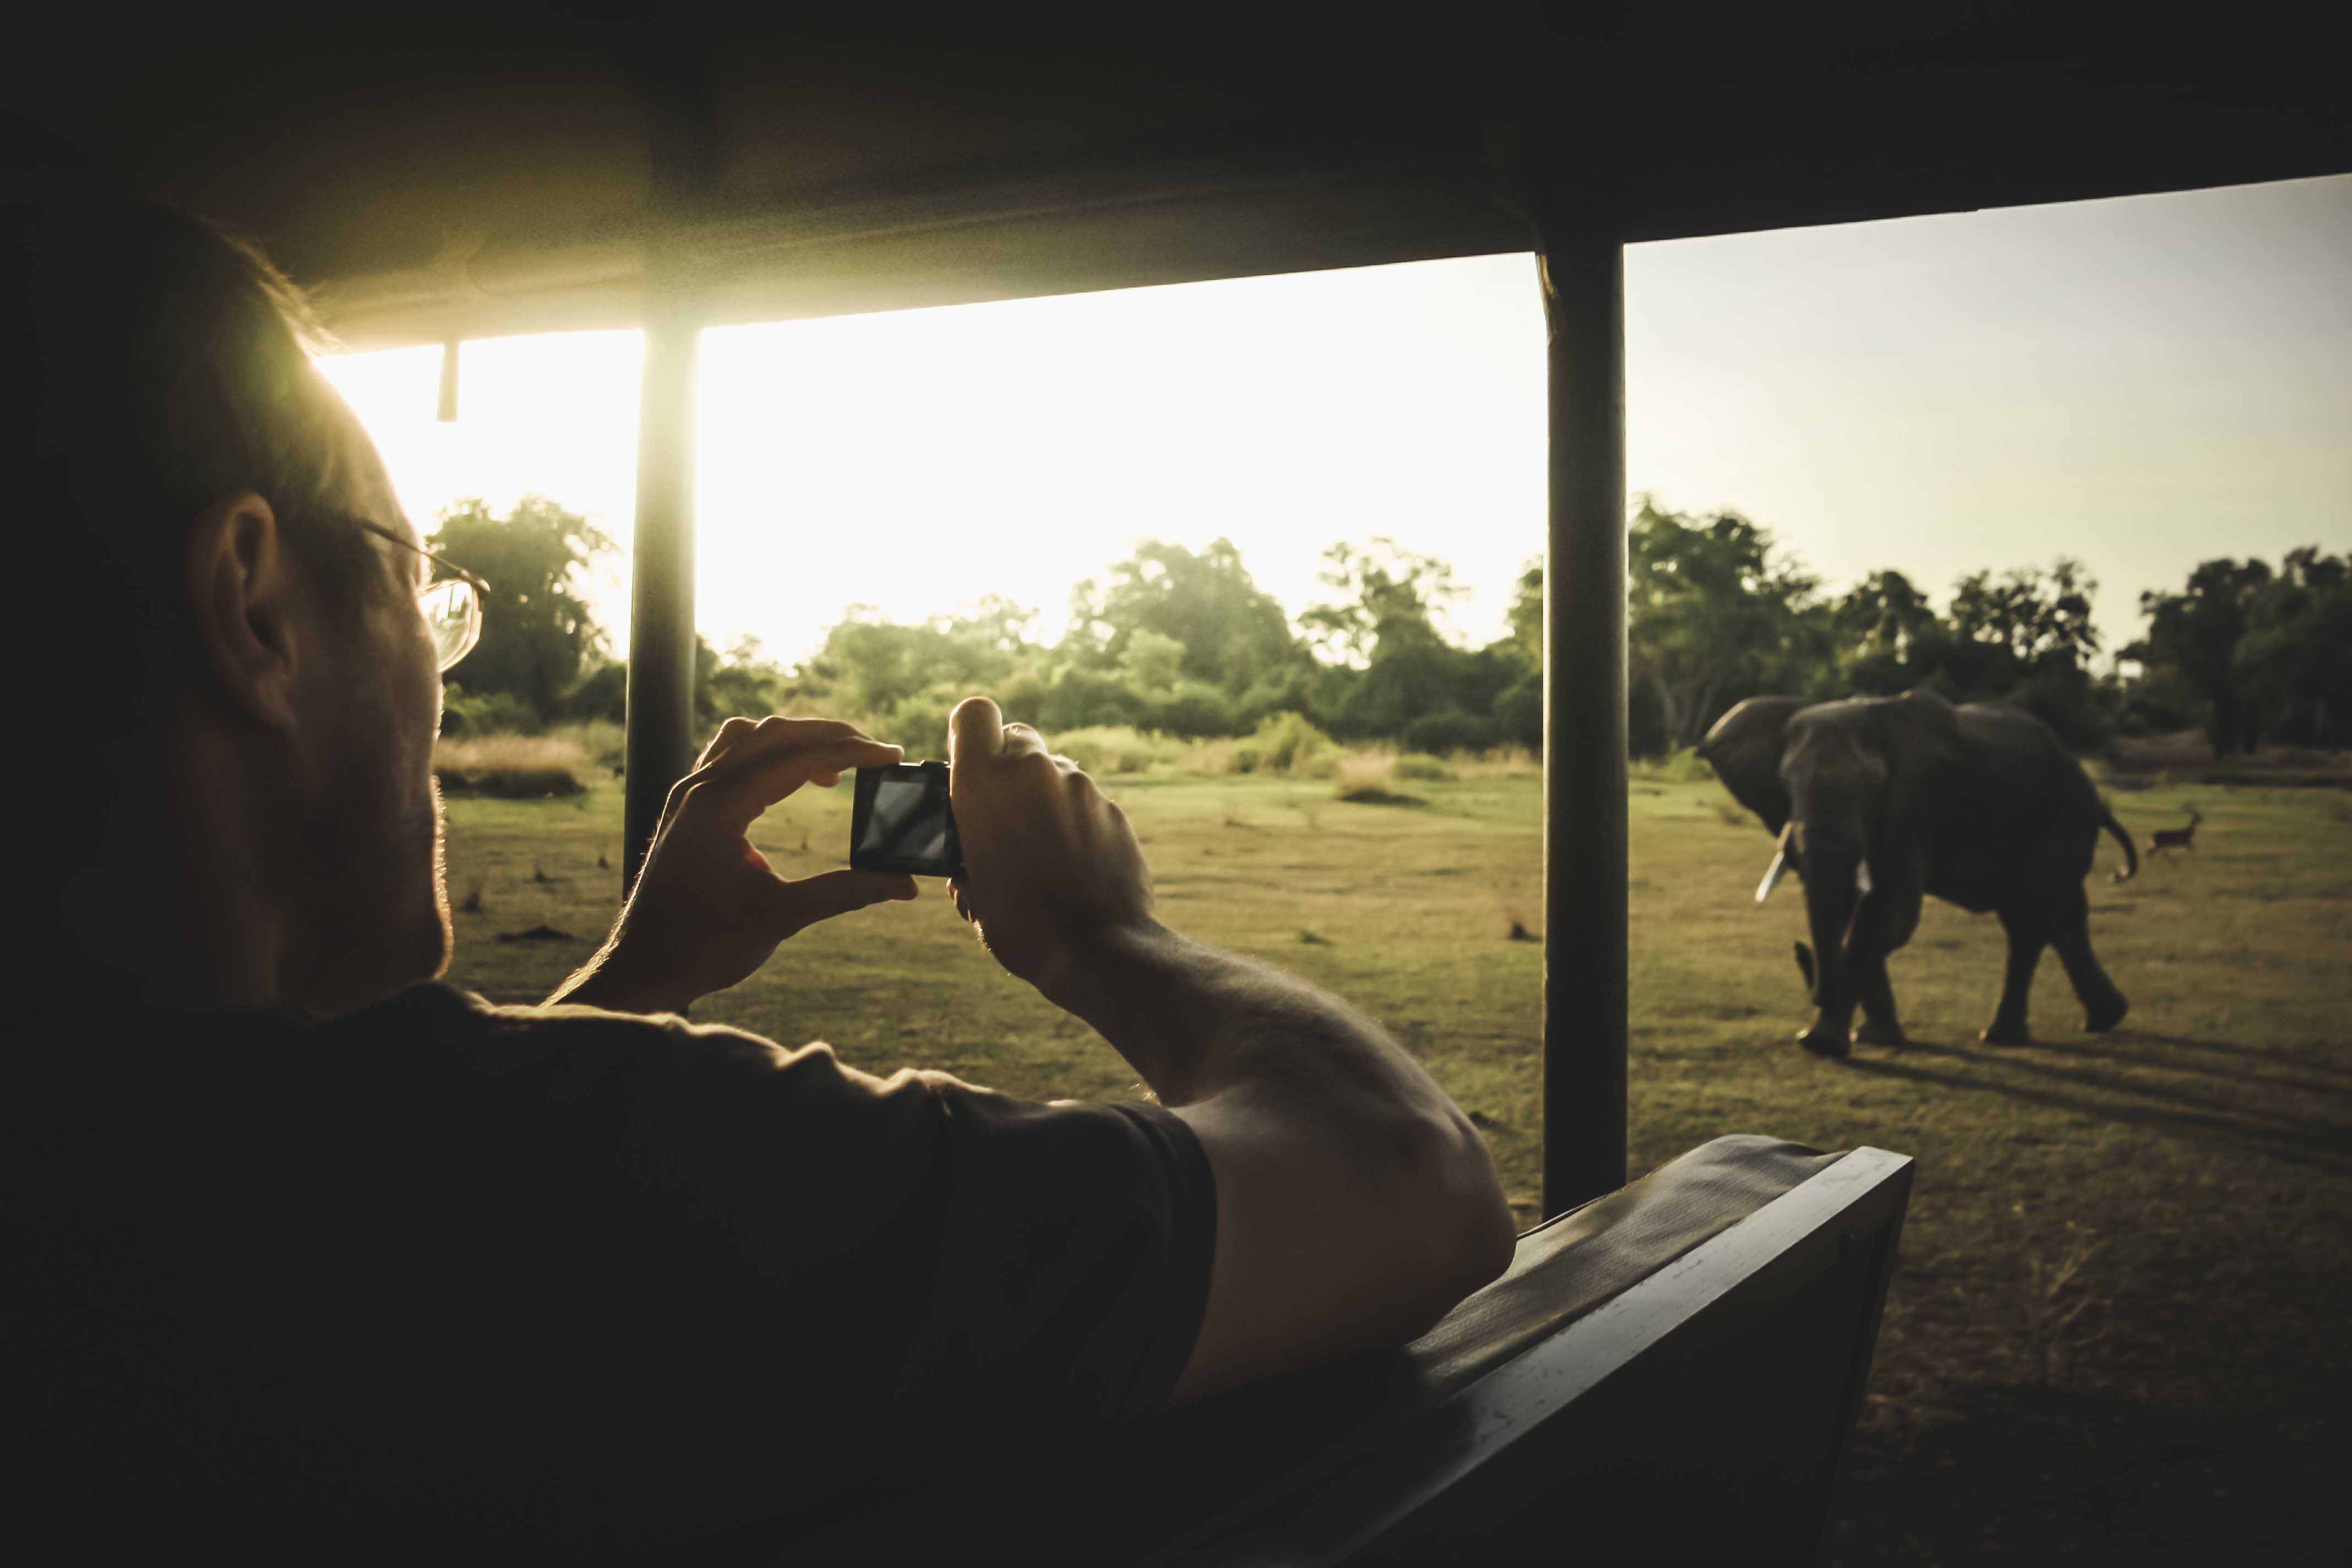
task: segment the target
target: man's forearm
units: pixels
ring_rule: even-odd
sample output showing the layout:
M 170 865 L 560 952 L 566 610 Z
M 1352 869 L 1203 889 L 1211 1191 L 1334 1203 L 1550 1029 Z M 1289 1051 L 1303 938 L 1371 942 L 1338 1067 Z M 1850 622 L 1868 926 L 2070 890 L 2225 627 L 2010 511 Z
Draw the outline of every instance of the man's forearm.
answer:
M 1213 949 L 1155 923 L 1106 936 L 1072 963 L 1048 996 L 1091 1025 L 1129 1061 L 1164 1103 L 1172 1107 L 1197 1101 L 1242 1082 L 1298 1087 L 1328 1101 L 1353 1089 L 1381 1103 L 1454 1120 L 1460 1114 L 1441 1089 L 1371 1018 L 1326 992 L 1267 964 Z
M 1436 1082 L 1370 1016 L 1294 976 L 1147 924 L 1089 944 L 1047 994 L 1091 1024 L 1206 1141 L 1220 1183 L 1220 1230 L 1232 1222 L 1254 1280 L 1243 1291 L 1332 1292 L 1328 1317 L 1366 1345 L 1412 1337 L 1508 1265 L 1513 1243 L 1511 1215 L 1484 1139 Z M 1315 1258 L 1316 1282 L 1300 1281 L 1263 1256 L 1271 1236 Z

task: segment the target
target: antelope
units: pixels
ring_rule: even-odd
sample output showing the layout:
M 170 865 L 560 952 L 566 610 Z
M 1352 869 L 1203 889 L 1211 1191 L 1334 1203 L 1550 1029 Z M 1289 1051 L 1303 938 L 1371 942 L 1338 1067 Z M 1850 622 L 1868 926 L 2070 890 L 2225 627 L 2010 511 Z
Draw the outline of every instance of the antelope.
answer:
M 2187 807 L 2189 820 L 2186 826 L 2175 828 L 2155 830 L 2151 835 L 2147 852 L 2150 858 L 2170 848 L 2193 849 L 2193 839 L 2198 824 L 2203 819 L 2194 805 Z

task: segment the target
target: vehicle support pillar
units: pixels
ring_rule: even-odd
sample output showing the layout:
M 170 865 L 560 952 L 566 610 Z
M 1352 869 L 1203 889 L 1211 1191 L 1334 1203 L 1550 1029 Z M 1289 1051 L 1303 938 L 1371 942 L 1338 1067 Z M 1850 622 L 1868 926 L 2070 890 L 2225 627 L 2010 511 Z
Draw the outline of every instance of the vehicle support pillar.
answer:
M 1541 222 L 1538 260 L 1549 334 L 1549 531 L 1544 579 L 1544 898 L 1543 1213 L 1547 1217 L 1624 1185 L 1627 1169 L 1627 535 L 1624 492 L 1623 246 L 1605 223 Z
M 690 769 L 697 752 L 694 731 L 695 620 L 695 387 L 702 313 L 700 293 L 677 269 L 657 268 L 649 258 L 640 404 L 626 707 L 624 896 L 632 888 L 652 842 L 669 787 Z

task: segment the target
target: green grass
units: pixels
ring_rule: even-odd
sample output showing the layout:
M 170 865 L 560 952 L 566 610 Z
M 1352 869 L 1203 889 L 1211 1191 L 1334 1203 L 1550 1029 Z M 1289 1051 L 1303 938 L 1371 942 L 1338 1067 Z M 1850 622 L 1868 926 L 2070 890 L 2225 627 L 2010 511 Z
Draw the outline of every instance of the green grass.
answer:
M 1913 1045 L 1825 1063 L 1790 1043 L 1806 1010 L 1790 944 L 1804 931 L 1793 883 L 1762 910 L 1748 901 L 1771 841 L 1712 784 L 1657 777 L 1632 787 L 1631 1144 L 1636 1173 L 1722 1132 L 1760 1131 L 1828 1149 L 1871 1143 L 1916 1155 L 1919 1177 L 1839 1515 L 1835 1561 L 2172 1560 L 2202 1544 L 2319 1542 L 2352 1462 L 2352 1356 L 2344 1330 L 2352 1266 L 2352 806 L 2338 790 L 2155 786 L 2116 797 L 2135 837 L 2203 810 L 2195 853 L 2161 858 L 2115 887 L 2111 840 L 2091 883 L 2095 943 L 2134 1009 L 2116 1034 L 2088 1037 L 2053 957 L 2034 990 L 2035 1047 L 2003 1050 L 1977 1043 L 1997 994 L 2003 948 L 1997 922 L 1932 901 L 1893 975 Z M 1417 809 L 1338 800 L 1328 781 L 1139 776 L 1107 782 L 1144 839 L 1165 918 L 1199 938 L 1281 963 L 1371 1010 L 1481 1121 L 1523 1223 L 1537 1217 L 1541 946 L 1510 934 L 1541 930 L 1538 779 L 1471 772 L 1415 784 Z M 822 1037 L 863 1068 L 937 1066 L 1024 1096 L 1139 1097 L 1143 1089 L 1109 1048 L 996 969 L 930 883 L 922 898 L 803 932 L 751 981 L 696 1011 L 792 1044 Z M 453 978 L 500 1000 L 536 1001 L 601 940 L 618 897 L 619 785 L 603 777 L 572 802 L 451 801 L 449 863 L 453 900 L 479 890 L 480 911 L 460 913 Z M 843 863 L 847 790 L 806 792 L 763 818 L 752 837 L 788 877 Z M 575 934 L 574 943 L 497 942 L 539 923 Z

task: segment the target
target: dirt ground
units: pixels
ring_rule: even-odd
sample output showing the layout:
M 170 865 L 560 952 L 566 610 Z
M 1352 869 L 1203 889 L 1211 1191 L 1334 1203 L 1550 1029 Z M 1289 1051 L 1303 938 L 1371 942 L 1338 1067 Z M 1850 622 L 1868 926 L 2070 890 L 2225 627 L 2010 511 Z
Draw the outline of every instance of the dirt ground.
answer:
M 1762 1131 L 1830 1150 L 1868 1143 L 1916 1156 L 1917 1183 L 1830 1551 L 1835 1563 L 2345 1561 L 2352 1530 L 2352 796 L 2339 790 L 2158 784 L 2112 797 L 2136 838 L 2202 810 L 2194 852 L 2162 856 L 2118 887 L 2110 841 L 2091 882 L 2095 945 L 2133 1006 L 2117 1032 L 2089 1037 L 2053 958 L 2034 990 L 2035 1046 L 1997 1049 L 1977 1041 L 1998 992 L 2003 947 L 1998 923 L 1933 902 L 1892 973 L 1912 1044 L 1827 1063 L 1793 1047 L 1804 1001 L 1790 947 L 1804 921 L 1793 889 L 1759 910 L 1749 900 L 1771 841 L 1711 783 L 1633 786 L 1631 1158 L 1636 1174 L 1722 1132 Z M 1245 778 L 1108 779 L 1146 842 L 1165 917 L 1196 936 L 1285 964 L 1377 1015 L 1480 1120 L 1524 1223 L 1537 1218 L 1541 946 L 1511 934 L 1539 928 L 1538 781 L 1524 773 L 1410 785 L 1420 805 L 1342 805 L 1326 784 Z M 1143 1089 L 1108 1047 L 994 968 L 933 886 L 923 898 L 803 932 L 748 984 L 697 1010 L 791 1044 L 821 1037 L 871 1071 L 929 1065 L 1025 1096 L 1136 1097 Z M 619 789 L 604 781 L 582 800 L 450 803 L 449 871 L 460 939 L 451 978 L 502 1001 L 537 1001 L 602 938 L 617 898 Z M 752 836 L 786 876 L 843 863 L 847 791 L 808 792 L 764 817 Z M 498 941 L 543 924 L 575 941 Z

